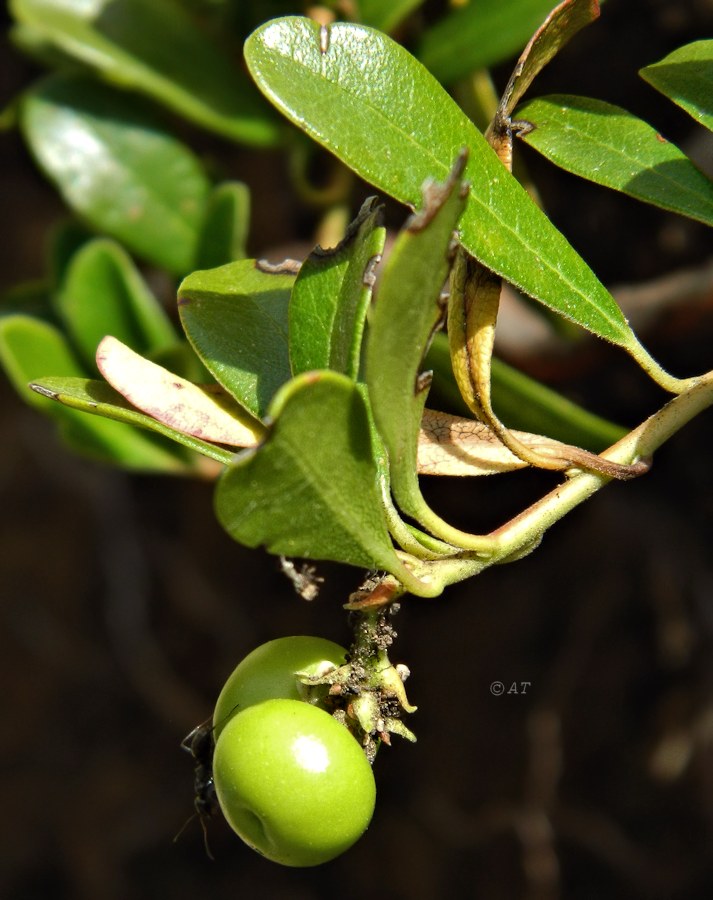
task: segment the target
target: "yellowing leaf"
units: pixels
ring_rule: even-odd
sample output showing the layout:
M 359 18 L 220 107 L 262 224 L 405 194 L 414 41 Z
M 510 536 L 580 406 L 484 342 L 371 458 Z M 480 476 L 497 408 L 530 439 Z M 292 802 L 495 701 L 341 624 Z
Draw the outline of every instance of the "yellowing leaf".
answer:
M 264 435 L 264 427 L 250 416 L 218 385 L 198 386 L 142 357 L 113 337 L 107 336 L 101 342 L 97 350 L 97 366 L 108 383 L 141 411 L 170 427 L 203 440 L 240 447 L 254 447 Z
M 528 464 L 508 450 L 493 431 L 481 422 L 427 409 L 422 420 L 418 444 L 417 469 L 419 474 L 432 475 L 469 476 L 495 474 L 523 468 Z M 624 479 L 634 478 L 648 471 L 651 462 L 643 459 L 627 465 L 614 463 L 603 457 L 544 436 L 512 430 L 512 435 L 528 449 L 543 456 L 567 463 L 569 468 L 578 468 L 599 472 L 611 478 Z
M 524 468 L 527 464 L 510 452 L 486 425 L 478 421 L 425 409 L 419 436 L 417 466 L 419 474 L 461 476 L 488 475 Z

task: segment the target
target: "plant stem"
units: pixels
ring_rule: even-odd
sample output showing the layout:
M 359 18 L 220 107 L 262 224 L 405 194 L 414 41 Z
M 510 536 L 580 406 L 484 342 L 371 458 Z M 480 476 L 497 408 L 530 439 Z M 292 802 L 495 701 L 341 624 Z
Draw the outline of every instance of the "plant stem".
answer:
M 566 481 L 504 525 L 484 537 L 495 548 L 493 554 L 486 558 L 465 554 L 457 558 L 422 563 L 413 569 L 413 574 L 431 583 L 437 582 L 443 589 L 448 585 L 478 574 L 489 566 L 517 558 L 535 547 L 547 529 L 609 482 L 611 478 L 600 473 L 582 472 Z M 620 464 L 628 464 L 638 459 L 649 457 L 668 439 L 702 411 L 713 404 L 713 371 L 692 381 L 691 386 L 602 454 L 604 458 Z
M 699 381 L 698 377 L 680 379 L 671 375 L 656 361 L 636 338 L 632 336 L 634 341 L 626 349 L 643 370 L 661 387 L 670 393 L 681 394 L 687 391 Z

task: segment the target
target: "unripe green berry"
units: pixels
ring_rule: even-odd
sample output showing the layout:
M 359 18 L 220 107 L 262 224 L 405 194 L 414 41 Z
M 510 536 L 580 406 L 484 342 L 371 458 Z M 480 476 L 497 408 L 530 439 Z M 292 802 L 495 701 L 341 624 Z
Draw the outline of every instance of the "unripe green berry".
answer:
M 359 838 L 369 824 L 375 804 L 375 784 L 371 768 L 361 747 L 348 730 L 322 709 L 296 700 L 274 699 L 255 704 L 233 716 L 224 726 L 215 746 L 213 761 L 214 783 L 221 808 L 229 824 L 245 842 L 269 859 L 288 866 L 303 867 L 324 863 L 345 851 Z
M 344 648 L 331 641 L 319 637 L 307 636 L 292 636 L 272 640 L 258 647 L 242 660 L 227 680 L 217 700 L 213 717 L 215 740 L 233 715 L 257 703 L 270 699 L 291 699 L 321 705 L 327 693 L 327 687 L 308 688 L 299 679 L 296 673 L 311 675 L 321 674 L 330 669 L 344 664 L 346 652 Z

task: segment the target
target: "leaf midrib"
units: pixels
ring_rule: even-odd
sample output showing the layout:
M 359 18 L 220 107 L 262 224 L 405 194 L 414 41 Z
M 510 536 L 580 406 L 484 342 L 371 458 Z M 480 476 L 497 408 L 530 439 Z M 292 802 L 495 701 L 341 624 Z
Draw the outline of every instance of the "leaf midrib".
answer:
M 595 147 L 602 148 L 610 151 L 615 156 L 627 162 L 635 165 L 641 170 L 641 162 L 636 157 L 630 156 L 615 146 L 598 139 L 589 132 L 581 128 L 575 127 L 569 124 L 564 124 L 561 128 L 561 134 L 569 131 L 583 137 Z M 679 194 L 684 192 L 698 200 L 702 197 L 697 191 L 669 175 L 656 172 L 654 177 L 679 189 Z M 676 159 L 661 160 L 661 163 L 670 162 L 690 162 L 684 153 Z M 705 178 L 700 171 L 691 163 L 692 172 Z M 612 180 L 608 184 L 622 191 L 626 188 L 621 187 Z M 713 218 L 713 200 L 706 200 L 711 212 Z M 673 210 L 679 209 L 673 205 L 666 207 Z M 643 171 L 651 172 L 650 168 Z
M 476 204 L 496 221 L 500 227 L 533 257 L 537 257 L 557 281 L 583 301 L 587 308 L 594 310 L 596 315 L 610 324 L 616 333 L 622 335 L 619 340 L 609 334 L 609 339 L 623 346 L 630 346 L 631 337 L 622 314 L 620 318 L 613 318 L 609 310 L 603 311 L 595 304 L 557 268 L 536 253 L 537 248 L 532 247 L 520 234 L 475 194 L 470 191 L 468 200 Z M 420 150 L 422 155 L 432 160 L 442 176 L 448 173 L 448 166 L 432 154 L 425 145 L 418 143 L 410 133 L 396 126 L 379 106 L 373 106 L 371 102 L 364 102 L 363 98 L 347 90 L 338 82 L 333 81 L 291 57 L 280 54 L 281 58 L 290 66 L 299 67 L 309 74 L 313 83 L 327 82 L 330 86 L 346 96 L 359 100 L 394 132 Z M 301 127 L 316 137 L 319 142 L 325 141 L 318 131 L 301 117 L 296 117 Z M 268 92 L 276 100 L 279 107 L 288 109 L 271 87 Z M 468 140 L 464 140 L 470 151 L 474 149 L 481 158 L 482 150 Z M 563 236 L 561 237 L 574 254 L 576 253 Z M 507 177 L 512 177 L 507 171 L 503 166 L 503 174 Z M 389 191 L 389 186 L 381 184 L 384 190 Z M 600 284 L 601 289 L 607 297 L 606 289 Z M 525 290 L 522 284 L 512 283 Z M 596 282 L 596 276 L 592 273 L 592 277 Z
M 351 527 L 353 519 L 349 514 L 349 509 L 343 502 L 343 495 L 331 486 L 343 485 L 342 479 L 314 479 L 314 467 L 309 465 L 308 454 L 304 452 L 305 448 L 295 445 L 291 437 L 287 437 L 283 435 L 282 439 L 289 449 L 290 458 L 305 480 L 320 497 L 342 529 L 351 539 L 358 546 L 366 549 L 368 553 L 373 553 L 372 542 L 366 543 L 358 537 L 359 533 Z M 378 543 L 377 548 L 379 553 L 378 560 L 383 562 L 393 554 L 392 566 L 399 564 L 392 547 L 390 554 L 388 546 Z M 374 475 L 378 476 L 378 469 L 374 462 Z M 320 490 L 316 489 L 316 484 L 320 484 Z M 280 418 L 276 425 L 280 428 Z M 388 533 L 384 525 L 384 533 Z

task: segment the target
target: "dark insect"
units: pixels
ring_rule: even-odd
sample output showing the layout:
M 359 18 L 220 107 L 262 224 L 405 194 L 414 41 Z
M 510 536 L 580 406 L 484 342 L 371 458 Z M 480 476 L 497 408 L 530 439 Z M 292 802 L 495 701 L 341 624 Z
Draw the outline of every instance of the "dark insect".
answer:
M 219 806 L 214 784 L 212 763 L 214 747 L 213 730 L 212 720 L 210 719 L 194 728 L 181 742 L 181 748 L 192 756 L 194 763 L 194 815 L 190 817 L 181 829 L 174 840 L 178 838 L 190 821 L 197 816 L 203 832 L 206 852 L 210 859 L 214 859 L 208 843 L 206 821 L 218 812 Z

